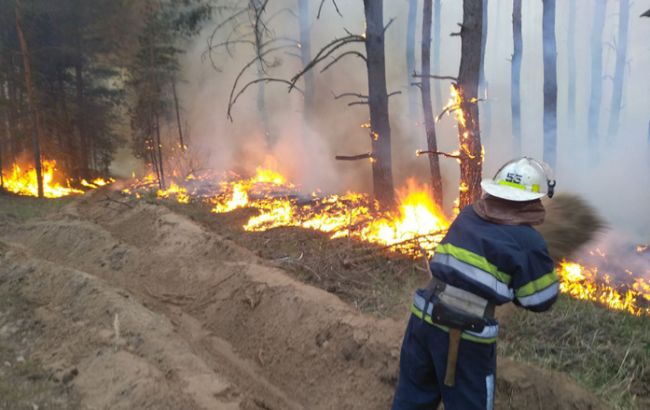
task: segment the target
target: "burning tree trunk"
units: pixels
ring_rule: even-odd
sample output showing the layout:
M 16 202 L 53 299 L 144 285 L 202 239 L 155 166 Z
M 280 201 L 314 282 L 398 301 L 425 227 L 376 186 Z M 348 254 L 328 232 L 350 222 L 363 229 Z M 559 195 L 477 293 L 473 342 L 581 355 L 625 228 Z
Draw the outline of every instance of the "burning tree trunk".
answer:
M 307 66 L 311 60 L 311 40 L 309 0 L 298 0 L 300 36 L 300 52 L 303 69 Z M 304 107 L 304 117 L 309 123 L 314 112 L 315 102 L 315 86 L 314 75 L 312 71 L 305 72 L 303 89 Z
M 433 196 L 438 206 L 442 206 L 443 200 L 443 188 L 438 155 L 432 153 L 438 152 L 434 116 L 431 97 L 431 83 L 430 79 L 431 71 L 430 63 L 431 41 L 432 5 L 432 0 L 424 0 L 423 12 L 422 35 L 421 60 L 421 74 L 422 78 L 421 89 L 422 103 L 428 150 L 432 152 L 428 155 L 431 176 L 431 180 Z
M 620 0 L 619 17 L 618 35 L 616 47 L 616 64 L 613 82 L 613 89 L 610 116 L 609 122 L 608 135 L 610 139 L 614 138 L 618 132 L 622 97 L 624 85 L 624 73 L 626 64 L 628 35 L 629 13 L 630 4 L 628 0 Z
M 433 73 L 440 74 L 440 54 L 441 46 L 440 48 L 441 28 L 441 0 L 434 0 L 433 7 Z M 434 91 L 436 112 L 440 112 L 444 104 L 442 98 L 442 94 L 440 82 L 436 81 L 434 84 Z
M 592 28 L 591 37 L 591 92 L 588 115 L 588 141 L 593 154 L 598 154 L 599 130 L 599 122 L 602 92 L 602 38 L 605 20 L 606 0 L 594 2 L 595 11 Z
M 485 57 L 488 35 L 488 0 L 483 0 L 482 36 L 481 53 L 481 64 L 479 84 L 479 95 L 485 100 L 482 104 L 484 115 L 481 115 L 482 123 L 481 128 L 483 136 L 487 139 L 489 136 L 491 128 L 491 106 L 487 97 L 488 91 L 488 84 L 485 73 Z
M 568 41 L 568 105 L 567 110 L 569 131 L 571 136 L 575 135 L 576 113 L 576 76 L 575 39 L 576 17 L 576 0 L 570 0 L 569 4 Z
M 34 129 L 32 132 L 32 145 L 37 181 L 38 195 L 41 199 L 44 195 L 42 170 L 40 146 L 40 141 L 43 137 L 43 134 L 40 122 L 40 116 L 37 109 L 36 104 L 32 79 L 31 64 L 31 60 L 27 43 L 22 26 L 21 11 L 21 1 L 17 0 L 15 8 L 16 27 L 23 59 L 25 82 L 29 105 Z
M 512 123 L 512 131 L 514 143 L 514 151 L 516 155 L 521 155 L 522 149 L 521 118 L 521 107 L 520 80 L 523 49 L 521 16 L 522 4 L 522 0 L 513 0 L 513 37 L 514 49 L 512 57 L 511 74 L 511 101 Z
M 416 69 L 415 44 L 416 39 L 417 15 L 417 8 L 418 4 L 417 0 L 408 0 L 408 13 L 407 28 L 406 51 L 407 79 L 406 86 L 408 91 L 409 111 L 410 116 L 409 123 L 411 124 L 416 121 L 417 115 L 417 96 L 414 88 L 412 84 L 412 76 Z M 431 31 L 429 26 L 429 36 Z M 429 25 L 431 24 L 429 20 Z
M 543 121 L 544 135 L 544 150 L 543 159 L 547 163 L 554 169 L 556 165 L 557 153 L 557 70 L 556 63 L 557 57 L 555 31 L 555 0 L 543 0 L 543 43 L 544 77 L 544 117 Z
M 366 31 L 365 42 L 368 77 L 368 100 L 370 115 L 370 132 L 373 156 L 372 166 L 374 195 L 377 201 L 384 206 L 391 207 L 395 204 L 395 200 L 392 169 L 391 142 L 391 132 L 389 120 L 388 99 L 386 80 L 385 53 L 384 39 L 385 31 L 383 15 L 383 0 L 364 0 L 364 7 L 366 19 Z
M 461 208 L 472 203 L 480 198 L 481 192 L 480 184 L 481 180 L 483 159 L 479 121 L 479 115 L 477 103 L 480 66 L 481 66 L 482 24 L 483 7 L 482 0 L 463 0 L 463 21 L 460 34 L 461 38 L 461 59 L 458 79 L 457 98 L 459 109 L 459 120 L 458 127 L 460 151 L 460 179 L 461 183 L 459 200 L 459 204 Z

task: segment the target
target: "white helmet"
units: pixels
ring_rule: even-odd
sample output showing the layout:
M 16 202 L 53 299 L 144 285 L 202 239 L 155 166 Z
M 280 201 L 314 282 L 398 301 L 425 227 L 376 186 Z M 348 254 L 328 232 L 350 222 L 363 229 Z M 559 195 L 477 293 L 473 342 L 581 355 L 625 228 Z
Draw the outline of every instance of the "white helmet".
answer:
M 554 192 L 555 182 L 552 178 L 552 171 L 548 165 L 540 161 L 527 157 L 522 157 L 510 161 L 501 167 L 493 179 L 485 179 L 481 182 L 481 186 L 485 192 L 495 197 L 517 202 L 534 200 L 539 199 L 547 195 L 552 198 Z

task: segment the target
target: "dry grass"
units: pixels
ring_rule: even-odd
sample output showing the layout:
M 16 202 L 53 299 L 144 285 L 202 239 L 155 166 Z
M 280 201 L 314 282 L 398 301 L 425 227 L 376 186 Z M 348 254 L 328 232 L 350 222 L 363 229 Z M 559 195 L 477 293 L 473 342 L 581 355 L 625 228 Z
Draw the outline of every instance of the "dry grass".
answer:
M 588 302 L 574 300 L 562 295 L 558 302 L 550 312 L 540 314 L 518 311 L 503 328 L 500 338 L 499 352 L 520 361 L 530 362 L 552 369 L 568 373 L 585 386 L 618 409 L 650 409 L 650 317 L 635 317 L 625 313 L 611 311 Z
M 583 245 L 593 239 L 596 234 L 604 228 L 604 222 L 594 208 L 583 199 L 576 195 L 563 193 L 557 195 L 551 200 L 545 200 L 546 215 L 545 222 L 536 228 L 545 238 L 552 258 L 557 261 L 567 259 Z

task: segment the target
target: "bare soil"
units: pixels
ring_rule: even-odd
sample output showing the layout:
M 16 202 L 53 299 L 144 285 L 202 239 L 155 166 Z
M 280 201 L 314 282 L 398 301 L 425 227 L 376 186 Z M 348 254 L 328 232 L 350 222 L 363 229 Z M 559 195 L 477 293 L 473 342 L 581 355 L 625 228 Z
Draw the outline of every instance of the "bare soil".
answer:
M 264 249 L 289 245 L 273 245 L 273 232 L 246 247 L 233 241 L 235 225 L 206 227 L 160 205 L 130 201 L 104 190 L 72 202 L 53 213 L 24 221 L 0 215 L 0 301 L 12 295 L 27 307 L 22 310 L 0 304 L 0 326 L 21 320 L 23 331 L 0 332 L 0 342 L 11 346 L 13 356 L 24 338 L 30 360 L 34 361 L 36 380 L 0 371 L 0 387 L 11 377 L 23 383 L 42 383 L 49 401 L 61 403 L 58 408 L 106 409 L 389 409 L 397 377 L 399 349 L 407 312 L 407 299 L 384 319 L 367 313 L 385 298 L 372 296 L 376 288 L 359 286 L 346 293 L 347 284 L 370 282 L 377 273 L 359 268 L 367 278 L 346 274 L 337 267 L 330 276 L 303 265 L 306 255 L 319 253 L 305 240 L 294 241 L 295 251 L 268 259 Z M 497 409 L 601 409 L 607 407 L 565 375 L 500 358 L 497 387 Z M 32 408 L 39 403 L 18 397 L 4 408 Z M 394 260 L 406 281 L 414 262 Z M 361 289 L 368 290 L 367 303 L 361 308 L 348 302 L 359 298 Z M 287 262 L 301 269 L 284 269 Z M 321 288 L 304 283 L 296 272 L 308 281 Z

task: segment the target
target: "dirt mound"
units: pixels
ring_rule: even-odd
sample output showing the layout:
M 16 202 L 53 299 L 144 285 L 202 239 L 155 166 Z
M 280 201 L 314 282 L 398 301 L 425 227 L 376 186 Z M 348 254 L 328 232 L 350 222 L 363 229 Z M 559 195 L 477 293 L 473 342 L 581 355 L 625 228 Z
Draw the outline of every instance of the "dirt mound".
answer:
M 333 295 L 289 278 L 283 271 L 269 266 L 251 252 L 161 207 L 140 203 L 132 207 L 91 197 L 66 208 L 56 216 L 20 227 L 0 228 L 0 235 L 30 250 L 33 254 L 57 264 L 88 272 L 130 292 L 157 314 L 169 319 L 170 325 L 206 366 L 232 382 L 224 395 L 249 398 L 240 402 L 240 408 L 287 409 L 388 409 L 396 381 L 399 350 L 404 323 L 396 320 L 381 320 L 363 315 Z M 567 378 L 528 366 L 501 359 L 498 372 L 497 408 L 594 409 L 605 407 Z M 86 368 L 103 369 L 102 361 Z M 184 384 L 192 386 L 194 382 L 188 375 Z M 147 334 L 148 326 L 139 333 Z M 62 284 L 51 284 L 55 289 Z

